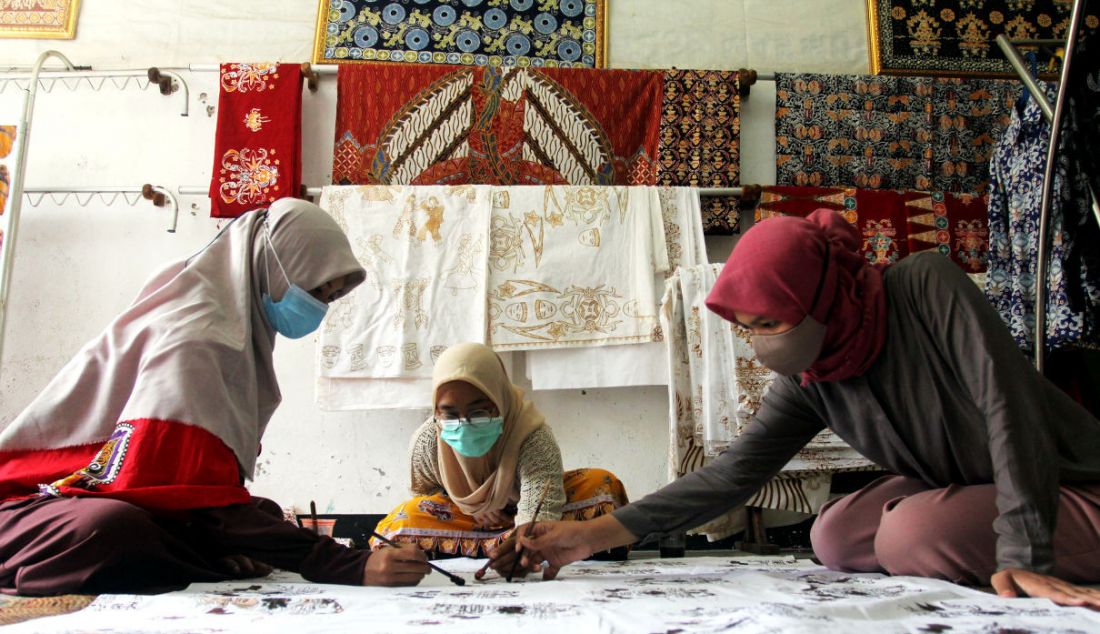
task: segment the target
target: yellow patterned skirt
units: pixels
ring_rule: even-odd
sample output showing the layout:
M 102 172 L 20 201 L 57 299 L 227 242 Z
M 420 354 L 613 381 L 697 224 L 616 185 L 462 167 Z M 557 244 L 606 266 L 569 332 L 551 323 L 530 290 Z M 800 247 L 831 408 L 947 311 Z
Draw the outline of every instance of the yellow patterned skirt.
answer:
M 393 541 L 414 543 L 427 552 L 433 553 L 459 555 L 475 558 L 489 556 L 496 547 L 510 536 L 515 528 L 475 530 L 475 519 L 464 513 L 443 492 L 432 495 L 415 497 L 399 505 L 377 525 L 375 531 Z M 567 521 L 580 521 L 592 519 L 609 513 L 629 502 L 624 487 L 618 478 L 606 470 L 593 468 L 567 471 L 562 475 L 567 499 L 561 519 Z M 375 550 L 385 545 L 373 538 L 370 545 Z

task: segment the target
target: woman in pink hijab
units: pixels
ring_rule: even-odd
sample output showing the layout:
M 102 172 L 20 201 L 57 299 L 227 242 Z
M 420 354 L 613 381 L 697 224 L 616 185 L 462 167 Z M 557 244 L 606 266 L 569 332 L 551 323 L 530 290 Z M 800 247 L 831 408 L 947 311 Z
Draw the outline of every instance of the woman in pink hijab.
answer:
M 156 273 L 126 310 L 80 350 L 23 412 L 0 430 L 0 592 L 33 595 L 112 592 L 149 592 L 186 586 L 190 583 L 268 574 L 271 566 L 297 571 L 313 581 L 354 584 L 416 584 L 427 571 L 423 553 L 412 546 L 375 554 L 352 550 L 284 521 L 279 507 L 271 501 L 252 497 L 242 482 L 252 476 L 262 434 L 281 398 L 272 362 L 276 333 L 295 339 L 318 328 L 329 304 L 365 279 L 344 234 L 324 210 L 302 200 L 284 199 L 236 219 L 201 251 Z
M 758 359 L 779 374 L 747 430 L 716 461 L 603 518 L 582 524 L 550 523 L 536 525 L 536 538 L 522 541 L 529 561 L 549 561 L 544 577 L 553 578 L 561 566 L 597 550 L 692 529 L 745 502 L 819 432 L 828 427 L 860 453 L 893 474 L 823 507 L 811 533 L 815 554 L 828 567 L 839 570 L 934 577 L 973 585 L 992 585 L 1001 596 L 1047 597 L 1061 604 L 1100 607 L 1100 592 L 1074 584 L 1100 582 L 1100 422 L 1034 370 L 978 287 L 952 261 L 932 251 L 913 255 L 886 269 L 873 266 L 858 254 L 857 231 L 833 211 L 818 210 L 807 218 L 785 217 L 761 221 L 740 239 L 706 301 L 711 310 L 751 331 Z

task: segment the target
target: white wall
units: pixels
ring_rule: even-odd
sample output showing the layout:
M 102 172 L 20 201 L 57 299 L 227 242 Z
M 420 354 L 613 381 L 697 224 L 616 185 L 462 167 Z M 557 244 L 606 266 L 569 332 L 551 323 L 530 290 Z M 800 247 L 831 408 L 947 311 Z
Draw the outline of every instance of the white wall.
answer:
M 128 304 L 145 278 L 163 262 L 188 255 L 205 244 L 218 228 L 205 197 L 182 197 L 178 233 L 168 234 L 168 213 L 148 205 L 54 203 L 48 196 L 37 209 L 24 202 L 0 372 L 0 427 L 7 423 L 34 397 L 71 355 Z M 752 68 L 762 71 L 867 73 L 865 0 L 611 0 L 610 60 L 613 67 Z M 209 183 L 215 121 L 206 108 L 217 103 L 216 74 L 183 72 L 191 90 L 190 117 L 180 117 L 180 95 L 166 97 L 131 86 L 121 92 L 108 83 L 97 93 L 85 83 L 71 91 L 61 84 L 38 98 L 28 156 L 27 186 L 159 184 L 171 188 Z M 279 338 L 275 358 L 284 400 L 267 431 L 253 491 L 302 510 L 313 498 L 322 512 L 383 514 L 405 497 L 408 484 L 407 441 L 426 411 L 322 412 L 313 404 L 314 339 L 291 341 Z M 43 49 L 60 49 L 75 63 L 105 69 L 180 66 L 254 60 L 306 61 L 310 58 L 317 2 L 298 0 L 268 0 L 262 13 L 225 0 L 83 0 L 75 41 L 0 40 L 0 66 L 29 66 Z M 661 486 L 666 472 L 666 397 L 664 388 L 651 388 L 537 392 L 532 398 L 554 428 L 567 468 L 599 465 L 620 474 L 633 498 Z M 774 183 L 774 85 L 761 81 L 743 106 L 742 183 Z M 329 182 L 336 90 L 332 76 L 323 78 L 319 92 L 304 96 L 304 182 L 313 186 Z M 0 94 L 0 122 L 16 122 L 22 94 L 10 86 Z M 733 243 L 729 237 L 708 240 L 711 261 L 724 261 Z

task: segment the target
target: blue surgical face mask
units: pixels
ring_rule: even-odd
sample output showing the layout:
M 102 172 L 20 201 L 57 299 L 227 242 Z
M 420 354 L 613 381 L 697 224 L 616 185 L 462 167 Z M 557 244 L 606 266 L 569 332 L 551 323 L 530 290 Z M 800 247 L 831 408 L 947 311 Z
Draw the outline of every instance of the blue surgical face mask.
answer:
M 458 453 L 466 457 L 479 457 L 485 455 L 493 446 L 502 433 L 503 429 L 503 417 L 494 417 L 485 419 L 476 419 L 472 421 L 456 420 L 445 420 L 439 421 L 441 425 L 440 437 Z
M 288 284 L 288 290 L 279 301 L 275 302 L 267 292 L 262 294 L 263 307 L 268 320 L 277 332 L 291 339 L 297 339 L 312 333 L 319 327 L 328 309 L 328 305 L 314 297 L 297 285 L 290 281 L 268 236 L 267 237 L 268 244 Z

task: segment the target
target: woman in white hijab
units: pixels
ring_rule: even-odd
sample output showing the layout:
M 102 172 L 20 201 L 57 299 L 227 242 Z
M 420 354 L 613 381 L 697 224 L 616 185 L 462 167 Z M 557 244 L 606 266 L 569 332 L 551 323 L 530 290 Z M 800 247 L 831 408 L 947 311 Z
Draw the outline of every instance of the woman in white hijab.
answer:
M 460 554 L 472 557 L 498 555 L 492 567 L 503 574 L 511 574 L 514 531 L 533 521 L 590 519 L 610 512 L 628 502 L 623 484 L 611 473 L 602 469 L 577 469 L 563 473 L 561 452 L 541 413 L 510 380 L 499 356 L 490 348 L 480 343 L 463 343 L 449 347 L 438 359 L 433 369 L 434 414 L 414 434 L 412 444 L 412 491 L 418 496 L 396 507 L 378 526 L 378 532 L 393 541 L 411 543 L 438 554 Z M 625 550 L 608 556 L 626 556 Z
M 237 218 L 197 255 L 169 265 L 151 278 L 133 303 L 97 337 L 83 347 L 21 414 L 0 433 L 0 592 L 35 595 L 87 592 L 147 592 L 181 587 L 193 582 L 265 574 L 274 566 L 297 571 L 313 581 L 336 583 L 416 584 L 427 571 L 424 554 L 412 547 L 369 556 L 284 522 L 277 504 L 250 496 L 242 481 L 252 476 L 261 436 L 281 398 L 271 359 L 277 332 L 296 339 L 318 328 L 329 304 L 363 282 L 364 274 L 339 226 L 320 208 L 301 200 L 283 199 Z

